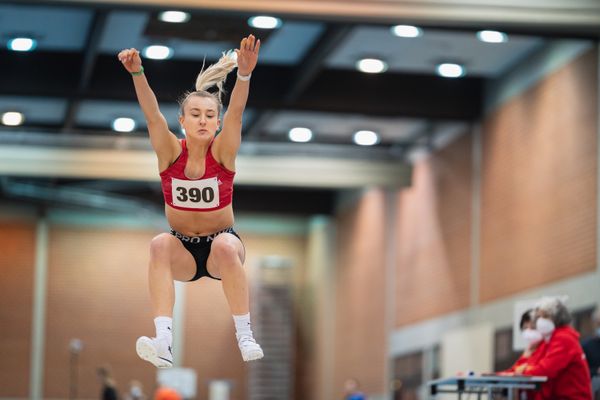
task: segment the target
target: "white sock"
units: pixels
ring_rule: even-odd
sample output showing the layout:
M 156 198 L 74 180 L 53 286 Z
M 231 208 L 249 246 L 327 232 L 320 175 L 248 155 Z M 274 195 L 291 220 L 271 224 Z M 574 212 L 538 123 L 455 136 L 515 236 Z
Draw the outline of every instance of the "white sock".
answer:
M 248 313 L 244 315 L 233 315 L 237 335 L 247 335 L 252 337 L 251 325 L 250 318 L 250 314 Z
M 162 338 L 167 339 L 169 347 L 172 345 L 172 318 L 165 316 L 159 316 L 154 319 L 154 322 L 156 330 L 156 338 Z

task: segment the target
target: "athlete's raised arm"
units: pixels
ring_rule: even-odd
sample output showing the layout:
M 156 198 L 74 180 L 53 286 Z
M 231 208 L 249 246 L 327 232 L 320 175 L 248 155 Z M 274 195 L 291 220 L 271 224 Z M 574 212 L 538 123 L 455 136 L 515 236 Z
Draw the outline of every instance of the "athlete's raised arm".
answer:
M 135 89 L 138 101 L 145 116 L 152 145 L 157 155 L 159 164 L 159 171 L 166 169 L 173 162 L 180 152 L 180 146 L 176 137 L 169 129 L 166 120 L 160 111 L 156 97 L 149 84 L 145 76 L 141 58 L 138 50 L 131 48 L 120 51 L 118 57 L 126 70 L 131 74 Z

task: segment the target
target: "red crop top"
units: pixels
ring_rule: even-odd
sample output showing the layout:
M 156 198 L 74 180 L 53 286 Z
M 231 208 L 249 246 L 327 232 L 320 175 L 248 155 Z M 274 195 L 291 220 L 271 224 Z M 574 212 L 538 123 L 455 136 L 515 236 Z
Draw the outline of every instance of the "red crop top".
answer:
M 195 211 L 214 211 L 228 206 L 232 201 L 234 172 L 227 169 L 214 159 L 211 152 L 212 144 L 208 149 L 205 159 L 205 172 L 203 176 L 197 179 L 190 179 L 185 176 L 185 168 L 188 158 L 188 154 L 185 138 L 181 142 L 182 150 L 176 161 L 160 174 L 163 193 L 165 201 L 168 205 L 178 210 Z

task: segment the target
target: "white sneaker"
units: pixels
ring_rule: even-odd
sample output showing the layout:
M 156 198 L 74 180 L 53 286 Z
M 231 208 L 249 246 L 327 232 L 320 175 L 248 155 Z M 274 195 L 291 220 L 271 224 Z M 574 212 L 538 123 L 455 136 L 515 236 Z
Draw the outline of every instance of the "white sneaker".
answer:
M 264 357 L 264 353 L 260 346 L 252 336 L 246 335 L 238 335 L 236 332 L 236 336 L 238 340 L 238 344 L 244 361 L 251 361 L 260 359 Z
M 170 368 L 173 364 L 173 358 L 171 349 L 166 340 L 160 340 L 156 338 L 151 338 L 143 336 L 136 341 L 136 349 L 138 356 L 142 359 L 151 363 L 158 368 Z

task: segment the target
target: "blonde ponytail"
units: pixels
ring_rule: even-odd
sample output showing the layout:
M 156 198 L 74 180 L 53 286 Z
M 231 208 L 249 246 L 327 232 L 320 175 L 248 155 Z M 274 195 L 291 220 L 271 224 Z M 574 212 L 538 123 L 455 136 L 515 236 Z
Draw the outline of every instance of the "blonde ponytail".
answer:
M 224 84 L 227 76 L 237 65 L 237 61 L 235 57 L 235 53 L 231 50 L 222 54 L 222 56 L 216 63 L 211 65 L 204 71 L 204 67 L 197 77 L 195 87 L 197 91 L 206 91 L 213 86 L 217 86 L 218 90 L 217 97 L 221 102 L 224 91 Z

